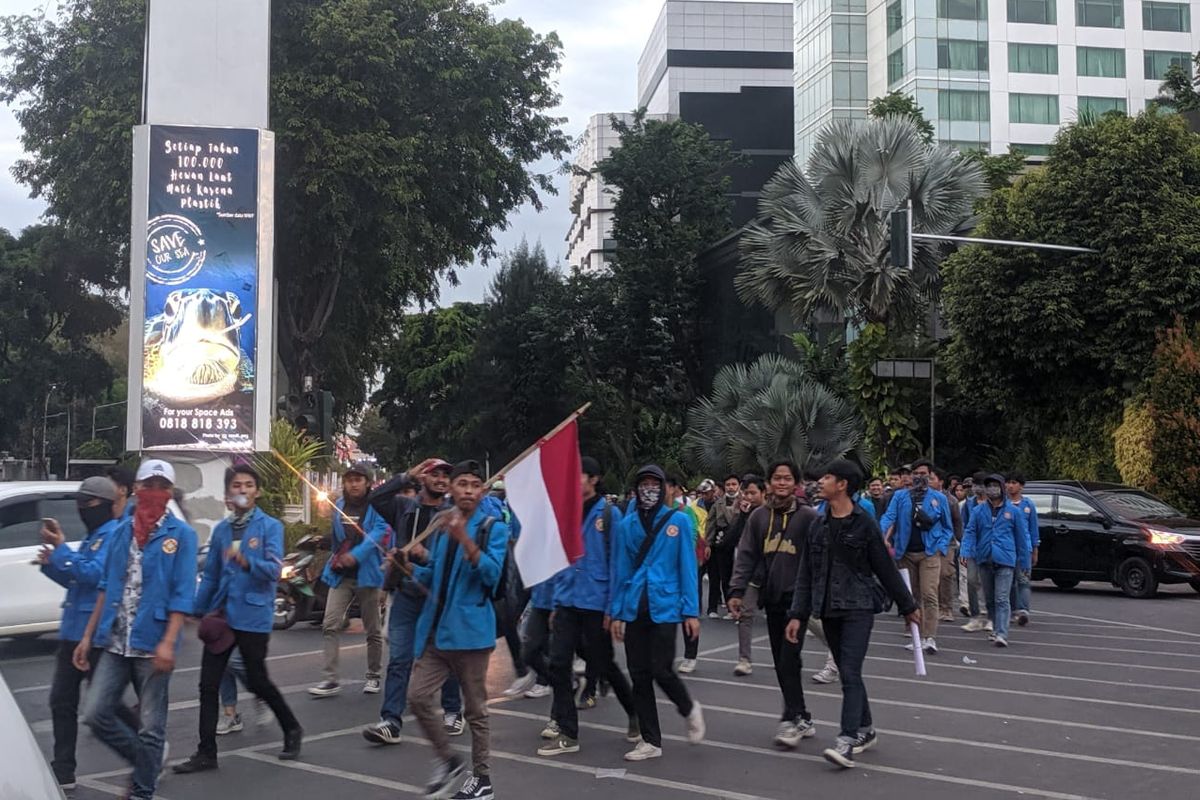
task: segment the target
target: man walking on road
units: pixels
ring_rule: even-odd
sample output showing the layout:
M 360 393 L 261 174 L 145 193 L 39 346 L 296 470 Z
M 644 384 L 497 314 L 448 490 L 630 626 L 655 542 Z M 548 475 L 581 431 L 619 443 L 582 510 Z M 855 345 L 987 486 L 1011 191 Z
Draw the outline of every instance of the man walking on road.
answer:
M 1020 511 L 1024 518 L 1028 537 L 1027 555 L 1017 566 L 1012 589 L 1010 593 L 1010 602 L 1018 624 L 1022 626 L 1028 625 L 1031 599 L 1031 591 L 1030 580 L 1032 567 L 1036 565 L 1040 541 L 1039 534 L 1039 522 L 1036 509 L 1031 499 L 1021 496 L 1026 482 L 1023 474 L 1016 472 L 1008 474 L 1005 486 L 1009 501 Z
M 976 564 L 986 597 L 987 611 L 995 631 L 989 637 L 997 647 L 1006 647 L 1011 612 L 1010 595 L 1015 567 L 1029 558 L 1028 547 L 1028 536 L 1024 514 L 1004 497 L 1004 478 L 994 473 L 984 481 L 987 503 L 975 507 L 965 530 L 961 555 L 967 562 Z
M 737 475 L 728 475 L 723 482 L 724 493 L 710 504 L 704 535 L 711 554 L 705 569 L 709 579 L 708 606 L 709 618 L 716 618 L 719 604 L 725 604 L 728 610 L 729 593 L 735 549 L 729 545 L 727 534 L 735 525 L 741 515 L 740 504 L 741 481 Z M 725 618 L 732 618 L 728 613 Z
M 704 739 L 705 725 L 700 705 L 693 701 L 681 679 L 672 669 L 676 643 L 676 626 L 683 624 L 686 636 L 699 637 L 699 607 L 698 574 L 691 518 L 680 510 L 665 506 L 667 478 L 661 468 L 651 464 L 640 469 L 635 478 L 636 496 L 633 509 L 618 524 L 614 541 L 610 608 L 612 638 L 624 643 L 641 737 L 636 747 L 624 756 L 627 761 L 642 761 L 662 756 L 662 743 L 654 685 L 661 687 L 686 721 L 688 740 L 695 745 Z
M 993 631 L 993 624 L 987 617 L 986 603 L 977 565 L 974 561 L 968 561 L 963 554 L 960 544 L 959 564 L 967 567 L 967 581 L 960 583 L 960 605 L 965 606 L 970 620 L 961 627 L 966 632 Z M 976 473 L 964 483 L 968 491 L 968 496 L 960 503 L 960 513 L 965 531 L 976 508 L 987 503 L 985 483 L 988 477 L 986 473 Z
M 321 578 L 329 587 L 322 625 L 324 644 L 324 680 L 308 690 L 315 698 L 336 695 L 341 689 L 338 673 L 341 632 L 344 618 L 353 600 L 357 598 L 367 641 L 367 669 L 363 692 L 369 694 L 379 693 L 381 688 L 383 635 L 381 630 L 380 595 L 384 582 L 382 558 L 388 547 L 389 524 L 366 502 L 374 470 L 369 463 L 359 461 L 345 472 L 342 479 L 343 493 L 332 516 L 332 554 L 325 566 Z
M 747 676 L 753 673 L 752 649 L 754 622 L 759 606 L 759 595 L 765 575 L 761 561 L 755 573 L 748 578 L 744 592 L 738 599 L 736 606 L 738 612 L 735 616 L 738 633 L 738 661 L 734 668 L 734 675 Z M 736 571 L 741 540 L 747 535 L 746 530 L 753 512 L 764 504 L 766 493 L 766 483 L 760 476 L 749 474 L 742 478 L 741 498 L 739 502 L 740 514 L 734 531 L 731 535 L 734 541 L 730 544 L 734 551 L 734 568 Z M 731 573 L 731 587 L 730 600 L 734 599 Z M 735 606 L 731 602 L 731 615 Z
M 258 472 L 248 465 L 238 465 L 226 472 L 226 495 L 235 513 L 217 525 L 210 540 L 210 550 L 195 601 L 195 613 L 203 616 L 198 634 L 205 643 L 200 674 L 199 748 L 190 758 L 174 767 L 174 772 L 184 774 L 218 768 L 216 734 L 219 710 L 218 691 L 234 646 L 241 653 L 247 688 L 270 707 L 283 732 L 284 746 L 278 757 L 283 760 L 296 760 L 301 752 L 302 730 L 290 708 L 267 674 L 266 659 L 274 618 L 274 605 L 267 601 L 274 596 L 284 553 L 283 524 L 255 507 L 261 486 Z

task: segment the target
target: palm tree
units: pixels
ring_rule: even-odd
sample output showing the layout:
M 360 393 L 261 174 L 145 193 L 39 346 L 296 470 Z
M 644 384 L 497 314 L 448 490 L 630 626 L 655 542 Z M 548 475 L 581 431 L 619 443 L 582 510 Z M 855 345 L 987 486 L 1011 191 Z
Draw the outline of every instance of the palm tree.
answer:
M 922 301 L 936 301 L 940 288 L 939 264 L 953 246 L 946 243 L 913 240 L 914 268 L 895 267 L 890 262 L 889 217 L 912 200 L 914 232 L 963 236 L 974 227 L 972 206 L 986 191 L 986 181 L 979 165 L 948 147 L 926 145 L 912 120 L 894 116 L 865 122 L 838 120 L 824 129 L 804 171 L 794 161 L 785 164 L 767 184 L 759 204 L 760 220 L 750 226 L 743 240 L 743 268 L 735 283 L 742 298 L 773 310 L 786 307 L 798 322 L 808 322 L 818 310 L 830 311 L 861 324 L 873 322 L 915 324 Z
M 862 439 L 862 424 L 853 408 L 820 383 L 809 378 L 799 363 L 768 353 L 750 365 L 741 364 L 724 367 L 715 377 L 712 393 L 693 406 L 689 415 L 690 425 L 683 442 L 685 457 L 690 464 L 714 476 L 730 471 L 764 473 L 771 461 L 782 458 L 793 461 L 803 470 L 821 466 L 833 458 L 844 456 L 856 450 Z

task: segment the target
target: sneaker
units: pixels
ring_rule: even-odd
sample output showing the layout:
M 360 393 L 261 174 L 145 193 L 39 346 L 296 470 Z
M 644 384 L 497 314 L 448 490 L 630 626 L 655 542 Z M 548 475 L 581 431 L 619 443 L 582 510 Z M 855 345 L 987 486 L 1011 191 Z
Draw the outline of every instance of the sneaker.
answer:
M 536 683 L 524 693 L 524 697 L 531 699 L 538 699 L 553 695 L 553 690 L 549 685 Z
M 924 652 L 930 654 L 937 654 L 938 650 L 936 642 L 933 637 L 926 638 L 922 644 Z
M 381 690 L 381 682 L 379 678 L 367 678 L 364 683 L 362 693 L 367 694 L 378 694 Z
M 853 754 L 858 755 L 874 747 L 877 741 L 877 736 L 873 727 L 859 732 L 853 744 Z
M 1026 626 L 1029 621 L 1029 616 L 1028 612 L 1024 611 L 1019 611 L 1017 617 L 1017 622 L 1019 626 Z
M 939 622 L 953 622 L 954 618 L 953 613 L 944 613 L 939 616 Z
M 707 615 L 708 619 L 713 619 L 715 620 L 720 618 L 720 614 L 715 611 L 709 611 Z
M 985 625 L 984 630 L 991 632 L 994 630 L 994 626 L 991 620 L 988 620 Z
M 445 713 L 443 717 L 443 722 L 447 735 L 452 736 L 459 736 L 463 734 L 465 730 L 465 722 L 462 713 Z
M 1003 648 L 1007 648 L 1008 644 L 1007 640 L 1004 636 L 996 635 L 993 640 L 996 647 Z
M 240 714 L 236 713 L 232 715 L 223 714 L 217 724 L 215 731 L 216 735 L 220 736 L 242 731 L 244 727 Z
M 586 663 L 584 659 L 576 657 L 573 662 L 573 671 L 575 675 L 584 675 L 586 672 Z
M 701 707 L 699 703 L 693 701 L 693 708 L 686 718 L 687 736 L 688 741 L 693 745 L 701 743 L 705 737 L 706 727 Z
M 448 796 L 465 771 L 463 762 L 456 756 L 452 756 L 448 761 L 437 760 L 432 774 L 426 786 L 426 798 L 442 798 Z
M 972 618 L 965 624 L 961 626 L 961 630 L 968 632 L 978 632 L 985 629 L 985 625 L 984 621 L 978 618 Z
M 540 737 L 547 740 L 557 738 L 561 733 L 557 722 L 551 718 L 541 732 Z
M 748 676 L 752 674 L 753 668 L 752 663 L 747 659 L 740 659 L 735 667 L 733 671 L 734 675 L 739 676 Z
M 997 637 L 995 633 L 993 632 L 989 632 L 987 638 L 989 642 L 995 642 Z
M 266 703 L 260 700 L 255 700 L 256 720 L 256 725 L 260 727 L 273 725 L 275 721 L 274 714 Z
M 338 694 L 341 690 L 339 682 L 330 680 L 326 680 L 308 689 L 310 695 L 316 697 L 325 697 Z
M 522 695 L 533 687 L 537 679 L 536 675 L 531 669 L 523 676 L 518 676 L 514 681 L 502 694 L 506 697 L 517 697 Z
M 834 665 L 827 664 L 819 671 L 813 674 L 811 680 L 816 683 L 821 684 L 829 684 L 837 682 L 840 678 L 839 669 Z
M 800 718 L 791 721 L 785 720 L 780 723 L 774 740 L 775 745 L 787 748 L 795 748 L 803 739 L 815 736 L 816 730 L 812 721 Z
M 823 753 L 824 758 L 831 763 L 845 769 L 854 767 L 854 745 L 857 739 L 852 739 L 848 737 L 839 736 L 836 741 L 834 747 L 826 749 Z
M 662 757 L 662 748 L 649 744 L 643 740 L 639 740 L 635 748 L 624 755 L 625 761 L 637 762 Z
M 721 616 L 722 621 L 730 621 L 734 620 L 734 616 L 728 612 Z
M 677 669 L 678 673 L 683 674 L 690 674 L 695 671 L 697 664 L 696 659 L 683 658 L 681 661 Z
M 284 732 L 284 742 L 282 750 L 277 755 L 278 760 L 297 760 L 300 755 L 302 744 L 303 734 L 303 730 L 298 726 Z
M 494 792 L 489 776 L 485 775 L 481 776 L 470 775 L 459 791 L 452 796 L 451 800 L 494 800 Z
M 627 726 L 626 741 L 635 744 L 641 741 L 640 725 L 636 717 L 630 717 Z
M 962 616 L 966 617 L 970 617 L 969 607 L 965 604 L 959 606 L 959 610 Z
M 550 740 L 545 744 L 537 749 L 538 756 L 552 756 L 575 753 L 579 752 L 580 748 L 578 741 L 564 735 L 560 735 Z
M 172 771 L 177 774 L 188 774 L 206 771 L 214 770 L 218 768 L 217 757 L 206 755 L 197 752 L 184 761 L 177 764 L 172 767 Z
M 581 697 L 577 703 L 577 710 L 590 710 L 596 707 L 597 703 L 597 699 L 595 695 L 586 695 Z
M 914 649 L 914 645 L 912 641 L 910 641 L 905 645 L 905 649 L 911 653 Z
M 401 727 L 390 721 L 381 721 L 375 724 L 364 727 L 362 731 L 363 738 L 367 741 L 376 744 L 401 744 Z

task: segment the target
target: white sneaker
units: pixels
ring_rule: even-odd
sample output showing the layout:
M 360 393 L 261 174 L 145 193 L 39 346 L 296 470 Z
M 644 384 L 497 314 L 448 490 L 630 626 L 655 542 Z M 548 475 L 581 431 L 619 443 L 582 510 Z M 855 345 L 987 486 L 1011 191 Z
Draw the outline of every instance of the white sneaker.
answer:
M 748 676 L 752 674 L 753 670 L 752 663 L 747 659 L 740 659 L 732 672 L 738 676 Z
M 232 715 L 223 714 L 216 727 L 215 734 L 220 736 L 242 731 L 244 727 L 240 714 L 236 713 Z
M 910 641 L 904 646 L 907 651 L 912 652 L 914 649 L 914 645 L 912 641 Z
M 985 629 L 985 622 L 978 618 L 972 618 L 965 624 L 961 626 L 961 630 L 968 632 L 978 632 Z
M 988 620 L 986 624 L 984 629 L 989 632 L 993 632 L 994 628 L 992 621 Z
M 774 740 L 775 744 L 782 747 L 791 748 L 798 746 L 803 739 L 815 736 L 815 725 L 809 720 L 800 718 L 791 721 L 785 720 L 780 723 Z
M 689 659 L 685 658 L 681 660 L 677 670 L 680 674 L 689 674 L 694 672 L 698 662 L 694 659 Z
M 378 694 L 381 690 L 381 680 L 378 678 L 368 678 L 364 681 L 364 685 L 362 691 L 365 694 Z
M 584 659 L 576 657 L 573 662 L 573 671 L 575 675 L 584 675 L 586 672 L 586 663 Z
M 819 684 L 829 684 L 837 682 L 840 678 L 839 670 L 836 666 L 828 664 L 812 676 L 812 681 Z
M 557 738 L 560 734 L 560 729 L 557 722 L 554 720 L 549 720 L 539 736 L 543 739 L 550 740 Z
M 517 677 L 514 681 L 502 694 L 507 697 L 516 697 L 523 694 L 533 687 L 536 681 L 536 675 L 533 670 L 529 670 L 524 677 Z
M 720 618 L 720 614 L 714 611 L 710 611 L 707 615 L 709 619 L 713 619 L 715 620 Z
M 937 654 L 938 650 L 936 642 L 932 636 L 923 641 L 923 651 L 930 654 Z
M 702 742 L 705 736 L 706 731 L 706 727 L 701 707 L 699 703 L 693 701 L 693 708 L 686 718 L 687 728 L 687 737 L 690 744 L 698 744 Z
M 644 741 L 639 741 L 634 749 L 624 755 L 626 761 L 637 762 L 662 757 L 662 747 L 657 747 L 649 744 Z
M 549 696 L 553 694 L 553 689 L 548 685 L 535 683 L 531 688 L 524 693 L 524 697 L 532 699 L 537 699 Z

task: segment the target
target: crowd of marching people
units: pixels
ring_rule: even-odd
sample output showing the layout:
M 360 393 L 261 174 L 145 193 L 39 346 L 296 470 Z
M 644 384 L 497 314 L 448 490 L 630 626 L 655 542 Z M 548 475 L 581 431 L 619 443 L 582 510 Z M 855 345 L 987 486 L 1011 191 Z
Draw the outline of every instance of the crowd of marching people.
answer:
M 655 464 L 638 469 L 626 496 L 604 495 L 602 464 L 586 456 L 580 460 L 582 555 L 551 579 L 526 588 L 512 562 L 521 524 L 505 500 L 502 482 L 490 481 L 478 462 L 430 459 L 377 486 L 371 465 L 357 463 L 343 473 L 322 580 L 330 587 L 322 627 L 324 653 L 321 680 L 308 690 L 315 699 L 341 693 L 340 642 L 346 612 L 357 600 L 367 641 L 364 694 L 381 694 L 379 720 L 362 728 L 363 739 L 375 745 L 399 745 L 407 710 L 437 756 L 426 795 L 464 800 L 492 799 L 486 678 L 496 641 L 505 638 L 516 677 L 506 696 L 545 699 L 549 705 L 538 756 L 560 757 L 581 751 L 580 715 L 611 693 L 625 712 L 629 762 L 660 758 L 664 748 L 657 689 L 680 714 L 688 742 L 701 743 L 707 733 L 704 711 L 681 678 L 696 670 L 702 617 L 737 624 L 736 676 L 753 674 L 755 627 L 764 624 L 782 708 L 773 743 L 789 749 L 818 734 L 803 691 L 802 647 L 811 634 L 820 666 L 809 678 L 819 684 L 841 684 L 843 703 L 837 734 L 823 756 L 843 769 L 878 742 L 862 671 L 874 626 L 880 613 L 898 614 L 920 631 L 912 647 L 936 656 L 939 625 L 965 617 L 964 631 L 986 633 L 998 648 L 1008 646 L 1010 623 L 1027 624 L 1030 612 L 1029 576 L 1038 552 L 1038 517 L 1018 475 L 978 474 L 961 481 L 923 460 L 869 481 L 857 464 L 839 458 L 810 475 L 784 460 L 764 472 L 702 481 L 693 493 Z M 52 767 L 61 786 L 73 787 L 82 683 L 91 678 L 81 717 L 94 734 L 132 766 L 128 798 L 150 800 L 167 765 L 167 692 L 186 618 L 197 618 L 201 643 L 197 745 L 191 756 L 171 766 L 182 775 L 218 768 L 218 737 L 243 728 L 236 706 L 237 679 L 259 700 L 259 718 L 274 720 L 283 735 L 279 759 L 299 759 L 304 735 L 297 717 L 268 675 L 266 663 L 284 547 L 283 524 L 257 507 L 262 485 L 255 467 L 243 463 L 226 470 L 226 517 L 212 533 L 207 561 L 197 577 L 197 534 L 171 510 L 175 478 L 171 464 L 151 458 L 133 476 L 119 470 L 82 482 L 77 509 L 89 533 L 74 549 L 53 520 L 45 521 L 40 569 L 67 589 L 57 664 L 50 695 L 55 740 Z M 470 764 L 457 757 L 449 739 L 470 731 Z M 138 701 L 132 710 L 122 700 L 131 685 Z M 685 651 L 675 660 L 681 632 Z

